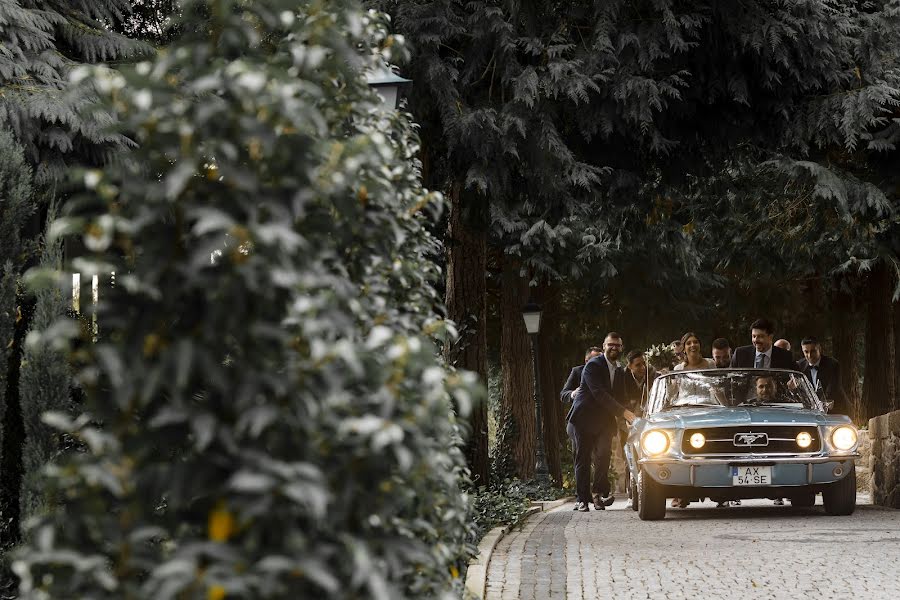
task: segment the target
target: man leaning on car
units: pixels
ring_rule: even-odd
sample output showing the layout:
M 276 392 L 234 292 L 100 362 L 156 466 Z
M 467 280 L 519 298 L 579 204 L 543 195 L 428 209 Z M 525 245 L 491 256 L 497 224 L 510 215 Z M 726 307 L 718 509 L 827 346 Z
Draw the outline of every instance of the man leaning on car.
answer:
M 573 442 L 575 449 L 575 473 L 577 497 L 576 510 L 587 512 L 591 501 L 591 461 L 594 445 L 599 445 L 607 450 L 606 459 L 611 445 L 612 437 L 616 432 L 616 417 L 621 417 L 630 422 L 634 419 L 634 414 L 619 403 L 614 395 L 616 375 L 621 379 L 620 369 L 603 354 L 588 361 L 583 369 L 579 392 L 573 399 L 573 404 L 568 416 L 567 432 Z M 604 352 L 613 344 L 618 348 L 622 347 L 621 335 L 611 331 L 604 341 Z M 595 476 L 605 477 L 606 473 L 601 464 L 601 471 Z
M 835 402 L 829 412 L 840 414 L 849 414 L 849 402 L 843 389 L 841 379 L 840 364 L 834 358 L 822 354 L 821 345 L 815 337 L 807 337 L 800 342 L 804 357 L 799 363 L 799 370 L 804 373 L 812 384 L 818 396 L 824 401 L 830 401 Z

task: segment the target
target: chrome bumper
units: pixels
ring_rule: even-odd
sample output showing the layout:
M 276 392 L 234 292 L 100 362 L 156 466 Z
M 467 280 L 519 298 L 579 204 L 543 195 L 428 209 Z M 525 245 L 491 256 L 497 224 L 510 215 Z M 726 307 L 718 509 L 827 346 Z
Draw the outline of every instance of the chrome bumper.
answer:
M 854 459 L 860 456 L 858 452 L 844 454 L 803 456 L 770 456 L 758 455 L 754 456 L 704 457 L 684 458 L 673 456 L 666 457 L 644 458 L 638 461 L 642 471 L 659 483 L 672 486 L 686 486 L 706 488 L 732 487 L 732 468 L 740 466 L 773 466 L 772 483 L 768 486 L 794 486 L 817 485 L 832 483 L 844 477 L 852 467 Z
M 777 464 L 818 463 L 838 462 L 850 459 L 858 459 L 861 455 L 857 452 L 839 454 L 808 456 L 776 456 L 754 455 L 738 455 L 726 457 L 699 457 L 689 458 L 681 456 L 666 456 L 641 458 L 637 463 L 642 464 L 669 464 L 674 463 L 690 465 L 702 465 L 748 463 L 773 463 Z

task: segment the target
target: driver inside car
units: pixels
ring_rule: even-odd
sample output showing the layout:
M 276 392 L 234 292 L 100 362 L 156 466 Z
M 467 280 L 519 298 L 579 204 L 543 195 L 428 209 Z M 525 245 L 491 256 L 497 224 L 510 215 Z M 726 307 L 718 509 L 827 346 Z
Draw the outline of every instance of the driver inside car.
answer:
M 763 376 L 756 379 L 756 393 L 757 401 L 761 403 L 771 403 L 775 402 L 776 394 L 776 383 L 774 377 L 768 376 Z

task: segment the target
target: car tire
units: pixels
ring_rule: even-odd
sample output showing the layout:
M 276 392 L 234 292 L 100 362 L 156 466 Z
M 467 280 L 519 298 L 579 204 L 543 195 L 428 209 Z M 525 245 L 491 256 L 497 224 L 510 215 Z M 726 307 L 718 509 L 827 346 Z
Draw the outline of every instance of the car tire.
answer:
M 792 506 L 799 508 L 807 508 L 815 505 L 816 496 L 815 492 L 803 492 L 789 498 Z
M 639 511 L 640 501 L 638 491 L 638 487 L 636 477 L 634 476 L 630 477 L 631 498 L 631 507 L 633 511 Z
M 824 509 L 827 514 L 835 516 L 843 516 L 850 515 L 855 511 L 856 505 L 856 482 L 855 465 L 853 465 L 849 473 L 842 479 L 834 483 L 827 486 L 822 492 Z
M 655 481 L 641 468 L 638 483 L 638 515 L 641 520 L 660 520 L 665 517 L 666 509 L 666 495 L 663 486 Z

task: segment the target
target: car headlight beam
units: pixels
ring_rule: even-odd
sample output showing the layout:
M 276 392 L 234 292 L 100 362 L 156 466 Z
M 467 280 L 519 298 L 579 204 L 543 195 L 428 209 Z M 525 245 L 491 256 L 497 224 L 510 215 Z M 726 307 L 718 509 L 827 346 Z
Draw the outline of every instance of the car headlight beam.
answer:
M 838 427 L 833 431 L 831 436 L 832 444 L 838 450 L 844 451 L 852 449 L 856 445 L 858 438 L 857 430 L 853 427 L 848 425 L 843 425 Z
M 658 455 L 663 453 L 669 448 L 669 438 L 664 432 L 655 430 L 645 433 L 642 439 L 642 447 L 645 452 L 650 455 Z
M 796 442 L 799 447 L 804 449 L 809 447 L 812 443 L 812 437 L 810 433 L 805 431 L 801 431 L 796 437 Z
M 690 436 L 689 442 L 692 447 L 696 449 L 702 448 L 705 444 L 706 439 L 704 435 L 700 432 L 696 432 Z

